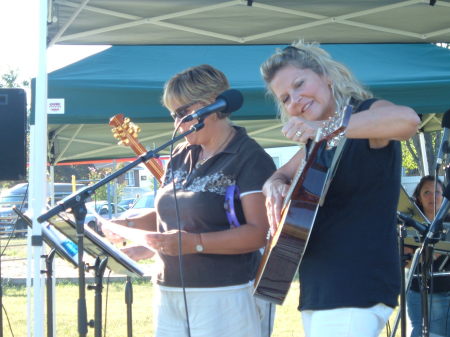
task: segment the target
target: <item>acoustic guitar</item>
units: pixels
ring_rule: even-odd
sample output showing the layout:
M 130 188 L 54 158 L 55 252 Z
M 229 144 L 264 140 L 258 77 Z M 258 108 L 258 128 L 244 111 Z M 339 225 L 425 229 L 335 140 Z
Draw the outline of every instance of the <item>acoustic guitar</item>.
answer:
M 317 156 L 321 148 L 336 146 L 343 138 L 343 134 L 352 113 L 352 106 L 347 104 L 342 112 L 334 119 L 327 121 L 325 126 L 318 130 L 315 141 L 307 146 L 307 154 L 292 180 L 289 190 L 283 204 L 281 220 L 274 235 L 269 239 L 256 275 L 254 295 L 276 304 L 283 304 L 293 279 L 303 257 L 318 209 L 324 199 L 332 174 L 339 158 L 333 158 L 333 164 L 329 168 L 317 162 Z M 341 151 L 336 150 L 335 157 L 339 156 Z
M 145 147 L 138 141 L 138 133 L 142 130 L 128 118 L 125 118 L 123 114 L 117 114 L 110 119 L 109 124 L 113 129 L 112 130 L 114 137 L 119 140 L 119 145 L 125 145 L 130 147 L 136 154 L 138 156 L 145 154 L 147 151 Z M 164 172 L 163 168 L 159 161 L 154 158 L 152 158 L 144 163 L 149 170 L 158 181 L 160 184 Z

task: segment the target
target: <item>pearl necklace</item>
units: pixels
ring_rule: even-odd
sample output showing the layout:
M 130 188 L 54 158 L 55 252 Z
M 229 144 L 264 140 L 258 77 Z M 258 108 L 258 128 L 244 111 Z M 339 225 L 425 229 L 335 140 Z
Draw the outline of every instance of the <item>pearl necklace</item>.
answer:
M 209 155 L 205 156 L 204 157 L 204 153 L 203 148 L 202 148 L 196 163 L 195 166 L 196 169 L 200 168 L 205 162 L 223 150 L 234 135 L 235 134 L 235 130 L 233 127 L 225 139 L 216 150 Z

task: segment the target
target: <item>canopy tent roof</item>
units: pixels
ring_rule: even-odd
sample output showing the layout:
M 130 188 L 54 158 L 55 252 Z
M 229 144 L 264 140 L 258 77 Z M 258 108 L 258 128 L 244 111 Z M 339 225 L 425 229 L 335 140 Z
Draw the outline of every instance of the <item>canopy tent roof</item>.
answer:
M 150 147 L 160 146 L 170 138 L 174 125 L 168 113 L 160 104 L 164 82 L 174 74 L 190 66 L 207 63 L 221 69 L 229 79 L 232 87 L 240 90 L 244 96 L 244 107 L 232 115 L 232 120 L 246 127 L 250 134 L 264 147 L 293 145 L 281 135 L 274 104 L 265 94 L 265 88 L 259 73 L 259 65 L 280 46 L 254 45 L 250 46 L 221 45 L 217 46 L 115 46 L 100 53 L 49 74 L 48 79 L 48 98 L 65 98 L 65 114 L 50 114 L 48 120 L 51 158 L 53 162 L 128 157 L 134 153 L 128 148 L 118 147 L 107 123 L 113 115 L 121 113 L 138 123 L 142 130 L 139 138 L 142 143 Z M 432 114 L 445 112 L 449 107 L 447 96 L 450 91 L 450 50 L 429 44 L 340 44 L 342 45 L 322 45 L 336 59 L 347 65 L 363 83 L 371 89 L 375 95 L 397 103 L 412 106 L 417 112 L 429 114 L 424 120 L 436 124 L 440 122 Z
M 322 43 L 412 43 L 450 42 L 450 0 L 376 0 L 350 0 L 346 1 L 324 0 L 230 0 L 179 0 L 175 1 L 159 0 L 54 0 L 50 2 L 48 34 L 49 44 L 124 44 L 131 45 L 154 44 L 277 44 L 288 43 L 301 37 L 308 41 L 318 41 Z

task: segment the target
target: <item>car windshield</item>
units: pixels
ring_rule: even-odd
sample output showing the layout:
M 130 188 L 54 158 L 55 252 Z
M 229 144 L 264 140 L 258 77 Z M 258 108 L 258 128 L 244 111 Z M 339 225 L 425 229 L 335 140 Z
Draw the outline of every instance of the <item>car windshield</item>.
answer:
M 153 208 L 154 206 L 154 195 L 152 194 L 146 194 L 137 200 L 135 204 L 134 203 L 133 208 Z

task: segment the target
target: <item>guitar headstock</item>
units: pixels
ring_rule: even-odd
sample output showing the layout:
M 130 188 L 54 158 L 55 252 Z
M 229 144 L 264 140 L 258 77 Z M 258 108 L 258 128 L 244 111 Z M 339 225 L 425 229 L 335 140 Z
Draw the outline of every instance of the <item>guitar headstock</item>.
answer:
M 130 141 L 137 140 L 138 135 L 141 130 L 139 126 L 134 123 L 127 117 L 122 114 L 117 114 L 111 118 L 109 124 L 112 128 L 112 132 L 114 137 L 119 140 L 118 145 L 129 145 Z
M 339 144 L 345 133 L 345 130 L 348 125 L 351 116 L 353 112 L 353 107 L 350 103 L 350 97 L 341 112 L 337 112 L 334 117 L 330 117 L 324 124 L 321 129 L 318 130 L 317 135 L 316 141 L 321 140 L 326 140 L 328 143 L 328 147 L 333 147 Z

